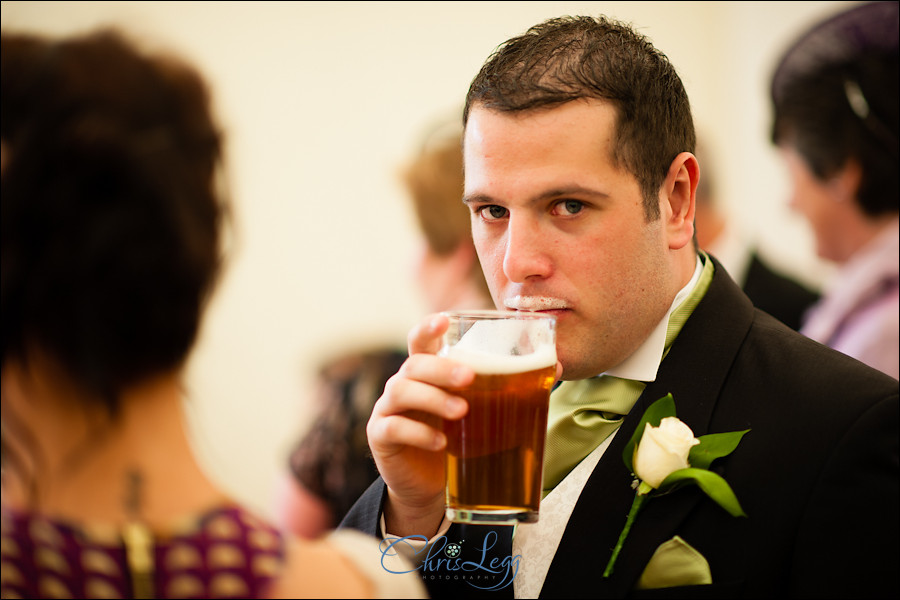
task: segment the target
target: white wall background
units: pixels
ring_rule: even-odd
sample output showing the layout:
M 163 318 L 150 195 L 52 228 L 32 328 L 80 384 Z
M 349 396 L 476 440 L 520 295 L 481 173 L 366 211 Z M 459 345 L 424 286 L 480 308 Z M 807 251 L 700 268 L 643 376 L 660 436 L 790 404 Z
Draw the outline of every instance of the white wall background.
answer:
M 237 498 L 268 512 L 274 483 L 291 443 L 307 428 L 314 409 L 310 400 L 314 369 L 323 353 L 347 344 L 371 341 L 401 341 L 424 310 L 408 272 L 417 234 L 396 169 L 414 153 L 421 132 L 434 118 L 457 108 L 478 68 L 495 46 L 545 18 L 567 14 L 604 14 L 633 23 L 667 54 L 681 74 L 691 98 L 698 127 L 715 157 L 723 203 L 745 234 L 758 240 L 765 257 L 807 283 L 819 284 L 830 270 L 813 256 L 811 233 L 786 206 L 787 182 L 768 139 L 767 82 L 779 53 L 799 30 L 851 2 L 174 2 L 2 2 L 2 28 L 60 34 L 83 31 L 102 25 L 121 26 L 144 43 L 177 51 L 200 68 L 210 83 L 228 138 L 228 172 L 235 208 L 234 244 L 229 266 L 210 311 L 189 371 L 188 413 L 198 452 L 209 473 Z

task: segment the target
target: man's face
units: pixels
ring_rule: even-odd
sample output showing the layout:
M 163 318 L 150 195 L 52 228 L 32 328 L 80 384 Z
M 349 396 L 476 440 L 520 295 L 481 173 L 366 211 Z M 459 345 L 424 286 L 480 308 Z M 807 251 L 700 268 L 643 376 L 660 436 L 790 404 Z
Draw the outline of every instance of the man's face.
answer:
M 550 109 L 506 114 L 475 105 L 470 113 L 465 135 L 465 201 L 472 211 L 473 240 L 497 307 L 549 312 L 557 316 L 557 353 L 564 370 L 563 379 L 584 379 L 614 367 L 636 350 L 666 313 L 676 289 L 668 256 L 668 245 L 662 221 L 647 222 L 638 183 L 632 174 L 611 164 L 610 154 L 616 112 L 608 103 L 581 99 Z

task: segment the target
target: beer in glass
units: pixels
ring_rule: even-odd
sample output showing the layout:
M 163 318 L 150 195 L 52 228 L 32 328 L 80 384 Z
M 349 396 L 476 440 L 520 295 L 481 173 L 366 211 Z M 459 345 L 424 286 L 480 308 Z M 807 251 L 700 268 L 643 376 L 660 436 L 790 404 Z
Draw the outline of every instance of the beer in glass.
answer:
M 468 401 L 468 412 L 461 420 L 444 420 L 443 429 L 447 437 L 446 460 L 446 501 L 448 518 L 456 522 L 498 524 L 537 522 L 542 489 L 542 469 L 550 391 L 556 376 L 555 317 L 547 314 L 521 311 L 457 311 L 444 313 L 451 320 L 440 354 L 470 366 L 477 373 L 474 381 L 465 388 L 451 390 Z

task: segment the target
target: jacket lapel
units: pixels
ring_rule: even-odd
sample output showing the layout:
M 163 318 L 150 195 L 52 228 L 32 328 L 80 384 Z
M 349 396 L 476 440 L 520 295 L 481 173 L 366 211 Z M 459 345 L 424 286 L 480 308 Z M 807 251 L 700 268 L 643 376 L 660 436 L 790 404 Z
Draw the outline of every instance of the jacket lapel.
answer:
M 669 393 L 675 398 L 677 416 L 691 427 L 696 437 L 706 434 L 715 403 L 734 359 L 749 329 L 754 313 L 752 305 L 715 259 L 715 274 L 709 289 L 688 320 L 661 365 L 656 381 L 650 383 L 631 411 L 587 482 L 575 507 L 545 581 L 540 597 L 624 597 L 631 591 L 656 548 L 674 535 L 679 525 L 704 495 L 695 485 L 682 488 L 673 493 L 647 502 L 635 522 L 618 558 L 612 576 L 604 579 L 602 574 L 624 525 L 635 494 L 631 485 L 633 478 L 623 464 L 622 453 L 646 408 L 655 401 Z

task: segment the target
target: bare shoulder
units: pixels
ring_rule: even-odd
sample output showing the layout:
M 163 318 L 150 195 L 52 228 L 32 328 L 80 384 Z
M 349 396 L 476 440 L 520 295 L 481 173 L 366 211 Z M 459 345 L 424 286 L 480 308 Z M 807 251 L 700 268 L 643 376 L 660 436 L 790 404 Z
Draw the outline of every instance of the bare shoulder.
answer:
M 428 598 L 424 586 L 413 573 L 399 574 L 388 572 L 381 565 L 381 553 L 376 540 L 359 532 L 350 530 L 339 530 L 317 540 L 306 540 L 289 537 L 285 539 L 286 562 L 283 574 L 273 589 L 271 596 L 275 598 Z
M 285 563 L 282 575 L 272 589 L 270 594 L 272 598 L 374 598 L 374 588 L 360 570 L 356 568 L 347 556 L 326 539 L 307 540 L 286 536 L 285 541 Z

